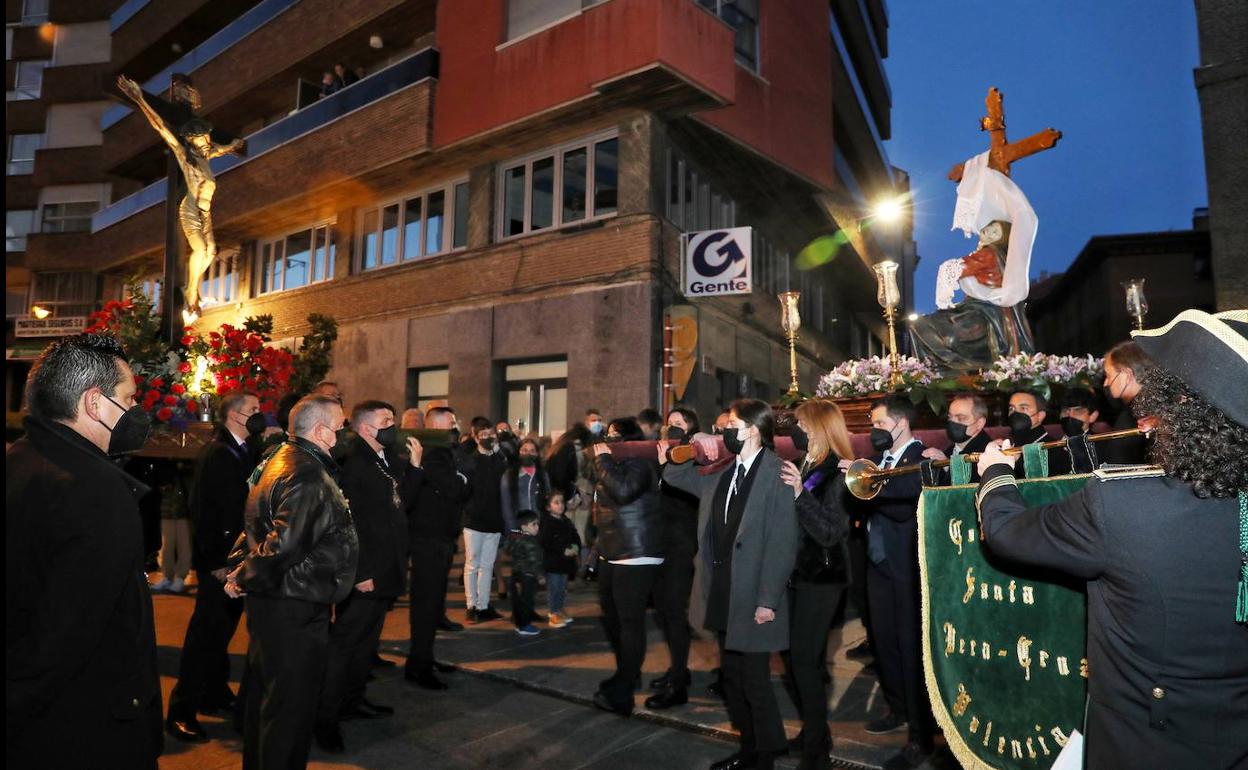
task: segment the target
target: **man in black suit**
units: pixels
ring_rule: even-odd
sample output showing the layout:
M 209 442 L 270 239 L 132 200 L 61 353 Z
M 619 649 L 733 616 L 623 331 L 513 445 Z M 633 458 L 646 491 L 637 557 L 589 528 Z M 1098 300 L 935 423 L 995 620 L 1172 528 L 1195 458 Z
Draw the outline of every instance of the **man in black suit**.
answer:
M 447 445 L 422 447 L 418 442 L 411 447 L 412 461 L 416 468 L 413 474 L 413 489 L 407 510 L 411 572 L 409 620 L 411 629 L 411 644 L 405 670 L 405 679 L 425 689 L 444 690 L 448 686 L 433 673 L 437 665 L 433 657 L 433 647 L 437 629 L 445 616 L 447 582 L 456 544 L 462 529 L 462 511 L 470 493 L 466 477 L 457 471 L 451 433 L 456 424 L 455 413 L 448 407 L 435 407 L 428 412 L 425 419 L 426 429 L 447 431 Z
M 1007 422 L 1010 429 L 1010 438 L 1014 446 L 1045 443 L 1052 440 L 1044 426 L 1049 406 L 1047 397 L 1038 391 L 1023 390 L 1012 393 L 1009 400 Z M 1071 463 L 1069 455 L 1064 447 L 1047 450 L 1048 470 L 1047 476 L 1065 475 L 1071 473 Z M 1028 472 L 1025 459 L 1016 465 L 1015 473 L 1018 478 L 1027 477 Z
M 111 335 L 87 334 L 56 341 L 41 354 L 28 377 L 26 392 L 29 415 L 23 419 L 26 433 L 6 454 L 6 763 L 11 768 L 63 769 L 89 767 L 155 770 L 162 746 L 161 703 L 151 597 L 144 572 L 143 541 L 137 499 L 149 491 L 108 458 L 141 449 L 150 429 L 150 418 L 135 402 L 135 381 L 121 345 Z
M 234 706 L 235 696 L 229 689 L 230 660 L 227 647 L 235 632 L 244 607 L 243 601 L 229 598 L 224 591 L 227 556 L 242 528 L 248 489 L 247 481 L 256 464 L 254 439 L 264 430 L 264 416 L 260 413 L 257 395 L 240 391 L 224 396 L 219 407 L 220 421 L 213 439 L 200 456 L 192 485 L 190 507 L 194 529 L 193 565 L 199 580 L 194 609 L 187 628 L 181 656 L 178 681 L 172 691 L 164 730 L 173 738 L 187 742 L 207 741 L 208 737 L 197 719 L 197 714 L 228 710 Z
M 952 443 L 943 451 L 934 447 L 926 448 L 922 454 L 923 458 L 939 461 L 949 459 L 955 462 L 961 462 L 959 456 L 982 452 L 990 442 L 990 438 L 986 431 L 988 408 L 983 398 L 976 394 L 964 394 L 951 399 L 946 427 L 946 435 Z M 952 483 L 950 470 L 944 470 L 939 475 L 938 484 L 947 485 Z M 978 473 L 973 464 L 970 469 L 972 481 L 978 481 Z
M 354 588 L 346 599 L 337 604 L 329 636 L 329 657 L 316 720 L 316 741 L 326 751 L 340 752 L 345 749 L 339 725 L 340 718 L 373 718 L 393 714 L 393 707 L 370 702 L 365 696 L 366 680 L 380 639 L 387 610 L 403 591 L 407 554 L 406 505 L 420 458 L 417 451 L 405 462 L 395 450 L 398 436 L 391 404 L 367 399 L 352 409 L 351 428 L 358 438 L 345 457 L 338 482 L 348 502 L 358 538 L 359 552 Z
M 921 624 L 916 511 L 922 484 L 918 472 L 892 478 L 868 504 L 867 590 L 880 685 L 890 710 L 884 717 L 868 723 L 865 729 L 873 735 L 894 732 L 909 724 L 909 739 L 903 750 L 885 763 L 885 769 L 918 767 L 932 753 L 935 727 L 924 684 L 921 656 Z M 883 470 L 922 462 L 924 445 L 911 433 L 914 407 L 906 397 L 891 396 L 874 402 L 871 408 L 871 444 L 878 453 L 872 460 Z

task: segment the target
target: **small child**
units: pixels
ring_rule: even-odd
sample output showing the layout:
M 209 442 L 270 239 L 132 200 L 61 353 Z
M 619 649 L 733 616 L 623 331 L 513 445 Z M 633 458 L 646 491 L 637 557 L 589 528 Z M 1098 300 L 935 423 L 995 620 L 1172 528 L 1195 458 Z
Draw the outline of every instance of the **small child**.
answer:
M 539 631 L 533 624 L 535 599 L 538 586 L 538 578 L 543 570 L 543 549 L 538 539 L 539 517 L 535 512 L 526 510 L 519 513 L 516 519 L 520 531 L 511 533 L 508 542 L 508 548 L 512 561 L 512 570 L 509 590 L 511 595 L 513 618 L 517 633 L 524 636 L 538 635 Z
M 575 575 L 578 569 L 581 540 L 574 524 L 565 514 L 565 501 L 562 491 L 551 491 L 548 496 L 546 513 L 542 519 L 539 534 L 539 538 L 543 547 L 549 607 L 549 625 L 554 628 L 562 628 L 574 620 L 565 614 L 566 591 L 569 578 Z

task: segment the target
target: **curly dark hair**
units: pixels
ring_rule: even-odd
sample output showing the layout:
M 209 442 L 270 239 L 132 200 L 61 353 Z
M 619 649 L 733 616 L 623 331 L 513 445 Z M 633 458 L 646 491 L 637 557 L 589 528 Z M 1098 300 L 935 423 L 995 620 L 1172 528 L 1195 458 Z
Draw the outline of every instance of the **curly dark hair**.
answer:
M 1211 405 L 1176 376 L 1159 367 L 1147 367 L 1140 378 L 1141 390 L 1132 406 L 1135 413 L 1157 417 L 1159 421 L 1152 453 L 1153 460 L 1164 468 L 1167 475 L 1190 484 L 1198 498 L 1224 498 L 1234 496 L 1241 490 L 1248 489 L 1248 427 L 1233 422 L 1222 411 Z

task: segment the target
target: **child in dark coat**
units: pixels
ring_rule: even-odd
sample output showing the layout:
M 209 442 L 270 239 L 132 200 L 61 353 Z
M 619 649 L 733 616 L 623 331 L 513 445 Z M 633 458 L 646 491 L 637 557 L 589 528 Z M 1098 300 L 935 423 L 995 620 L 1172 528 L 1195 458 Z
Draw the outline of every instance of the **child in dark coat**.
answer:
M 542 516 L 539 537 L 544 553 L 544 567 L 546 575 L 549 611 L 549 625 L 554 628 L 562 628 L 574 620 L 565 613 L 567 581 L 577 573 L 581 541 L 574 523 L 565 516 L 565 501 L 562 492 L 552 491 L 548 497 L 546 513 Z
M 539 525 L 539 515 L 532 511 L 522 511 L 517 516 L 518 531 L 510 534 L 507 547 L 512 559 L 512 570 L 510 587 L 514 621 L 517 633 L 524 636 L 538 635 L 539 631 L 533 624 L 535 614 L 534 608 L 539 576 L 544 570 L 544 552 L 538 539 Z

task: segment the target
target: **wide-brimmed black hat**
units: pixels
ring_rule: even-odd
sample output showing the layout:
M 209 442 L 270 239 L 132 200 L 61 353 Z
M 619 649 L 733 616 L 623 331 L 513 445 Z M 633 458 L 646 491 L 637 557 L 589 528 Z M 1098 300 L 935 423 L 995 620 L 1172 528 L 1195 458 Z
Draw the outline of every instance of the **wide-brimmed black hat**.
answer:
M 1248 427 L 1248 310 L 1233 310 L 1215 314 L 1191 309 L 1182 312 L 1161 328 L 1131 332 L 1133 339 L 1153 363 L 1169 371 L 1237 424 Z

